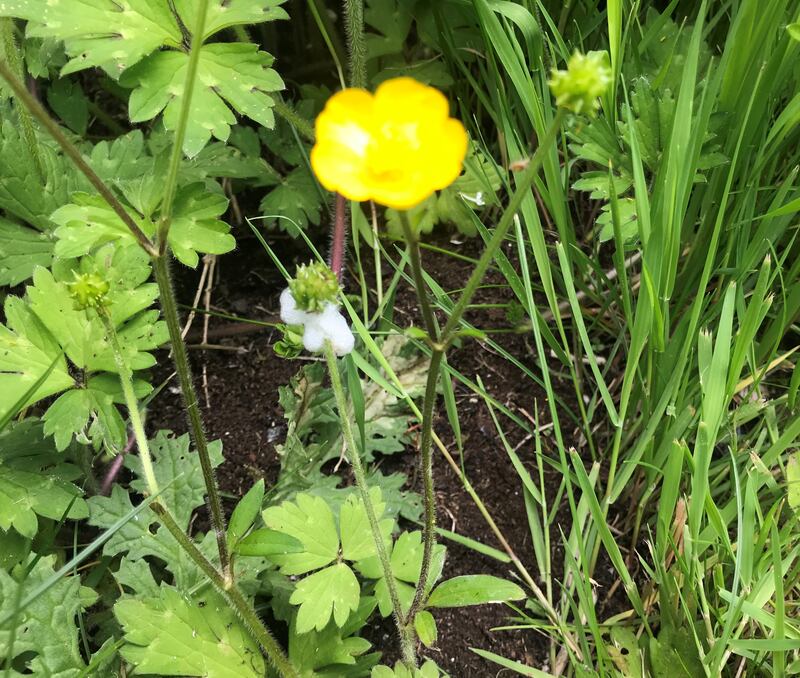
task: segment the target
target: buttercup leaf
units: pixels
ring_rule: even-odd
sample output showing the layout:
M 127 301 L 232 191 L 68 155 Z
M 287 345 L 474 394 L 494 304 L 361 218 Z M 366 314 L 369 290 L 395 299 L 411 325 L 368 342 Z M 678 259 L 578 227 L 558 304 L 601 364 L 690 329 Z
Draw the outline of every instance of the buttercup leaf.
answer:
M 48 216 L 68 201 L 72 192 L 89 187 L 87 181 L 77 172 L 69 159 L 65 158 L 45 134 L 37 134 L 38 152 L 44 174 L 40 176 L 36 163 L 28 151 L 14 112 L 9 106 L 0 104 L 0 202 L 0 207 L 11 215 L 40 231 L 47 232 L 54 227 Z
M 48 266 L 52 263 L 54 243 L 51 237 L 45 234 L 17 224 L 0 217 L 0 285 L 16 285 L 30 278 L 36 266 Z
M 338 563 L 317 572 L 300 581 L 290 599 L 290 604 L 299 605 L 296 626 L 297 632 L 303 634 L 313 629 L 322 630 L 327 624 L 332 615 L 337 626 L 343 626 L 351 613 L 359 607 L 360 588 L 355 575 L 349 566 L 344 563 Z
M 91 605 L 96 598 L 94 592 L 81 586 L 79 576 L 67 576 L 60 579 L 29 605 L 19 611 L 18 626 L 14 644 L 14 657 L 24 657 L 28 675 L 66 678 L 75 676 L 86 667 L 78 646 L 79 630 L 76 618 L 82 609 Z M 12 576 L 0 568 L 0 616 L 4 617 L 13 613 L 19 587 L 23 585 L 26 592 L 47 580 L 54 572 L 55 556 L 46 556 L 37 562 L 23 584 L 18 583 Z M 0 629 L 0 656 L 6 658 L 12 629 L 7 625 Z M 16 678 L 23 675 L 12 670 L 10 675 Z
M 323 499 L 307 494 L 298 494 L 294 502 L 284 502 L 278 506 L 269 507 L 263 513 L 264 523 L 272 529 L 292 536 L 302 544 L 304 549 L 303 553 L 291 553 L 270 558 L 280 566 L 284 574 L 302 574 L 329 564 L 337 557 L 339 548 L 339 537 L 332 511 Z
M 342 550 L 342 555 L 346 560 L 355 561 L 375 555 L 376 550 L 365 506 L 359 495 L 354 493 L 349 496 L 342 506 L 340 512 L 340 523 Z M 381 501 L 381 492 L 379 488 L 372 488 L 369 494 L 385 541 L 389 541 L 394 522 L 391 518 L 381 520 L 386 505 Z
M 228 201 L 224 196 L 209 192 L 199 182 L 180 188 L 175 198 L 173 219 L 168 238 L 173 253 L 182 263 L 194 267 L 199 261 L 198 253 L 222 254 L 235 248 L 235 240 L 229 233 L 229 226 L 217 218 L 226 212 Z M 106 243 L 115 241 L 136 242 L 130 231 L 117 215 L 100 196 L 79 193 L 73 196 L 72 202 L 56 211 L 51 218 L 58 226 L 56 233 L 57 241 L 55 250 L 58 257 L 71 258 L 81 256 Z M 132 217 L 146 235 L 152 236 L 155 231 L 155 221 L 140 216 L 129 210 Z
M 46 379 L 30 397 L 26 405 L 69 388 L 74 384 L 59 346 L 29 307 L 22 299 L 9 295 L 4 306 L 6 325 L 0 324 L 0 416 L 5 415 L 51 367 L 55 363 L 54 367 Z
M 165 676 L 200 676 L 208 678 L 256 678 L 264 675 L 265 667 L 261 652 L 246 630 L 241 625 L 232 610 L 214 590 L 208 587 L 198 599 L 189 598 L 171 587 L 162 586 L 159 598 L 142 599 L 124 598 L 114 606 L 114 611 L 124 630 L 126 643 L 121 650 L 123 656 L 137 667 L 137 672 Z
M 321 193 L 312 175 L 306 167 L 301 165 L 285 176 L 278 185 L 265 195 L 260 204 L 259 209 L 267 224 L 274 224 L 294 237 L 299 235 L 298 228 L 302 230 L 307 228 L 309 224 L 319 225 L 324 201 Z
M 204 32 L 204 40 L 223 29 L 238 25 L 244 25 L 289 18 L 287 13 L 279 6 L 287 0 L 210 0 L 208 4 Z M 198 3 L 193 0 L 176 0 L 175 5 L 182 20 L 186 26 L 192 27 L 196 26 L 196 14 Z
M 178 47 L 182 41 L 182 35 L 167 3 L 160 0 L 71 0 L 67 2 L 53 2 L 46 0 L 5 0 L 0 7 L 0 16 L 20 18 L 31 22 L 27 33 L 33 37 L 53 38 L 64 41 L 67 54 L 72 57 L 62 71 L 62 75 L 93 67 L 103 67 L 113 78 L 152 52 L 165 45 Z
M 271 56 L 250 43 L 215 43 L 202 46 L 183 149 L 190 158 L 197 155 L 213 136 L 223 141 L 227 140 L 236 118 L 229 106 L 267 128 L 274 127 L 273 100 L 269 93 L 282 90 L 284 85 L 279 75 L 270 68 L 273 61 Z M 136 87 L 130 98 L 129 112 L 132 123 L 151 120 L 163 110 L 165 127 L 170 131 L 176 128 L 181 108 L 189 55 L 183 52 L 165 51 L 155 53 L 127 72 L 122 83 Z
M 7 531 L 12 527 L 23 536 L 33 539 L 38 529 L 37 515 L 56 520 L 65 516 L 71 520 L 88 517 L 88 510 L 80 489 L 68 481 L 74 478 L 74 468 L 64 464 L 60 456 L 56 454 L 51 440 L 45 439 L 41 423 L 31 420 L 27 420 L 0 434 L 0 529 Z

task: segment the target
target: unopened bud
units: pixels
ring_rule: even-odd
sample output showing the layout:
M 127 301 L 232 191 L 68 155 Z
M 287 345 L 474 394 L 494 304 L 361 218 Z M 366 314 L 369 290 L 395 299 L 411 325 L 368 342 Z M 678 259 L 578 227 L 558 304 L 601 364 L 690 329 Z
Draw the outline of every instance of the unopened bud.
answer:
M 297 267 L 295 278 L 289 282 L 289 288 L 296 304 L 297 308 L 303 311 L 315 313 L 324 310 L 327 304 L 335 304 L 340 288 L 338 279 L 327 265 L 317 262 Z
M 599 107 L 598 98 L 603 95 L 611 82 L 612 76 L 611 70 L 608 64 L 608 58 L 605 52 L 593 51 L 584 55 L 576 51 L 569 60 L 566 71 L 553 69 L 549 83 L 558 106 L 579 114 L 583 113 L 592 116 Z
M 104 305 L 105 299 L 109 289 L 109 282 L 101 276 L 96 273 L 81 273 L 73 272 L 74 281 L 66 283 L 68 290 L 75 303 L 77 309 L 95 308 Z

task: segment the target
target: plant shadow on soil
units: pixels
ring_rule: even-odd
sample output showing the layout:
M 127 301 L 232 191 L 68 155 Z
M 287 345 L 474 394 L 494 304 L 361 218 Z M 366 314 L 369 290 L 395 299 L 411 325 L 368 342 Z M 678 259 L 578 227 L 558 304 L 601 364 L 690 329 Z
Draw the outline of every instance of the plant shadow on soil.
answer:
M 269 488 L 281 466 L 274 446 L 282 441 L 286 430 L 277 392 L 303 365 L 277 356 L 271 347 L 279 337 L 277 330 L 210 318 L 208 340 L 216 348 L 190 350 L 197 388 L 209 439 L 222 439 L 225 461 L 217 473 L 222 492 L 239 498 L 257 480 L 263 477 Z M 521 485 L 483 400 L 460 384 L 455 384 L 463 441 L 463 469 L 506 538 L 539 585 Z M 515 612 L 502 604 L 434 611 L 439 631 L 438 643 L 425 653 L 455 678 L 496 675 L 501 668 L 470 651 L 479 647 L 534 667 L 548 667 L 549 640 L 532 630 L 491 631 L 509 623 Z M 249 235 L 240 234 L 240 247 L 234 256 L 219 258 L 211 308 L 250 319 L 277 322 L 278 296 L 285 283 L 265 252 Z M 447 354 L 450 365 L 472 380 L 479 375 L 490 395 L 523 418 L 538 408 L 544 453 L 556 459 L 544 390 L 501 356 L 471 339 Z M 438 450 L 433 451 L 439 526 L 499 549 L 499 545 L 490 528 Z M 514 567 L 449 541 L 444 577 L 480 573 L 518 580 Z M 147 417 L 149 430 L 187 431 L 174 378 L 155 399 Z M 427 251 L 423 261 L 445 290 L 461 289 L 471 269 L 468 263 Z M 538 372 L 528 334 L 496 334 L 495 340 L 534 373 Z M 398 656 L 392 620 L 377 621 L 365 634 L 384 655 L 383 662 L 393 662 Z M 603 603 L 616 577 L 601 557 L 595 579 L 600 587 L 597 615 L 601 618 L 625 606 L 617 595 Z M 537 477 L 534 440 L 499 415 L 510 445 L 520 445 L 518 454 L 533 476 Z M 406 473 L 411 488 L 421 492 L 417 452 L 409 447 L 404 454 L 384 459 L 383 468 Z M 553 589 L 558 595 L 563 556 L 558 530 L 569 533 L 569 511 L 562 505 L 552 531 L 554 575 Z M 398 290 L 394 320 L 403 327 L 421 322 L 413 289 Z M 190 305 L 197 289 L 199 271 L 175 267 L 180 302 Z M 491 308 L 474 313 L 469 318 L 483 330 L 509 327 L 504 309 Z M 287 269 L 307 259 L 297 242 L 284 238 L 272 243 Z M 505 303 L 512 299 L 508 287 L 488 285 L 479 291 L 474 303 Z M 457 457 L 455 440 L 442 406 L 434 427 L 450 451 Z M 440 236 L 436 244 L 468 256 L 477 255 L 480 244 L 473 239 L 457 245 Z M 545 481 L 551 501 L 560 484 L 561 472 L 551 464 L 545 464 Z M 161 352 L 156 384 L 170 375 L 167 354 Z M 196 316 L 189 337 L 190 344 L 200 342 L 203 317 Z M 564 403 L 574 403 L 575 395 L 570 384 L 556 386 Z M 578 430 L 565 442 L 583 452 Z M 565 411 L 562 417 L 566 437 L 574 430 Z M 351 270 L 346 288 L 356 290 L 358 283 Z M 502 283 L 499 274 L 490 272 L 486 283 Z M 203 528 L 207 517 L 199 515 L 194 526 Z M 236 502 L 228 500 L 225 507 L 229 513 Z M 371 250 L 361 260 L 372 260 Z

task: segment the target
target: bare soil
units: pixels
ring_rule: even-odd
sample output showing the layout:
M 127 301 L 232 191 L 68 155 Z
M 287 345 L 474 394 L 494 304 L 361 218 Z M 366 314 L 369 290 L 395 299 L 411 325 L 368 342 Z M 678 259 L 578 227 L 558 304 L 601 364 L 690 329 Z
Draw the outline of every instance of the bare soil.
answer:
M 223 440 L 225 461 L 218 474 L 221 490 L 228 495 L 227 510 L 257 479 L 264 477 L 269 487 L 280 469 L 275 447 L 285 436 L 283 413 L 278 403 L 278 390 L 302 365 L 276 356 L 272 347 L 278 333 L 270 328 L 255 328 L 217 318 L 210 318 L 208 342 L 216 348 L 191 350 L 199 396 L 210 438 Z M 463 469 L 512 548 L 535 578 L 536 572 L 521 486 L 484 402 L 463 385 L 455 384 L 464 446 Z M 482 648 L 540 669 L 547 664 L 549 641 L 535 632 L 493 630 L 508 623 L 514 612 L 501 604 L 436 611 L 440 641 L 427 654 L 454 677 L 493 676 L 501 668 L 477 656 L 470 648 Z M 232 315 L 265 321 L 276 321 L 282 278 L 257 242 L 239 233 L 240 251 L 218 261 L 218 276 L 213 287 L 212 308 Z M 481 379 L 489 394 L 526 420 L 538 409 L 546 453 L 551 452 L 545 392 L 504 358 L 472 338 L 448 354 L 451 365 L 471 380 Z M 437 451 L 434 461 L 439 524 L 443 527 L 496 548 L 501 546 L 452 469 Z M 450 542 L 444 576 L 483 573 L 514 579 L 519 577 L 512 566 Z M 174 380 L 162 391 L 152 408 L 147 425 L 153 430 L 168 428 L 182 433 L 186 429 Z M 461 289 L 470 271 L 470 265 L 448 256 L 425 252 L 425 264 L 445 290 Z M 535 477 L 534 441 L 509 420 L 500 417 L 509 441 Z M 492 336 L 519 361 L 538 373 L 526 334 L 506 333 Z M 402 455 L 385 459 L 391 470 L 404 470 L 413 489 L 421 491 L 417 451 L 411 447 Z M 366 631 L 368 637 L 390 662 L 398 655 L 389 619 Z M 413 291 L 405 288 L 398 293 L 394 321 L 402 325 L 420 322 Z M 475 311 L 469 318 L 484 331 L 510 328 L 505 309 L 492 308 Z M 178 286 L 182 301 L 190 306 L 197 287 L 198 272 L 181 270 Z M 476 303 L 503 303 L 511 300 L 508 288 L 487 286 L 477 294 Z M 442 405 L 435 429 L 455 457 L 457 448 Z M 287 240 L 278 243 L 285 266 L 304 259 L 297 243 Z M 470 241 L 457 245 L 444 237 L 436 244 L 471 257 L 479 252 L 480 242 Z M 552 496 L 560 483 L 560 470 L 548 465 L 545 478 Z M 199 344 L 203 319 L 196 316 L 189 338 Z M 559 393 L 566 404 L 575 396 L 571 389 L 559 387 Z M 569 532 L 568 512 L 560 512 L 566 522 L 555 527 Z M 486 283 L 501 283 L 499 273 L 490 273 Z M 351 274 L 347 289 L 356 290 L 357 281 Z M 560 571 L 560 558 L 557 547 L 553 556 Z M 558 544 L 558 530 L 554 530 L 553 541 Z M 578 436 L 571 443 L 580 448 Z M 163 355 L 160 364 L 169 364 Z M 371 260 L 371 252 L 361 260 Z

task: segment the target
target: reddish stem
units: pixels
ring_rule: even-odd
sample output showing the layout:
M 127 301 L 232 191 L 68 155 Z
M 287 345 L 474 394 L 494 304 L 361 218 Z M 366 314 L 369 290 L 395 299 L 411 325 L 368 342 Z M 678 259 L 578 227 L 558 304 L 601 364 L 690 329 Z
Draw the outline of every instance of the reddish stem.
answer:
M 125 454 L 131 450 L 135 441 L 135 437 L 131 434 L 125 447 L 110 463 L 102 484 L 100 494 L 106 497 L 110 492 L 111 488 L 120 470 L 123 463 Z
M 346 238 L 346 198 L 337 192 L 335 206 L 335 217 L 330 252 L 330 268 L 341 282 L 344 266 L 344 261 Z

